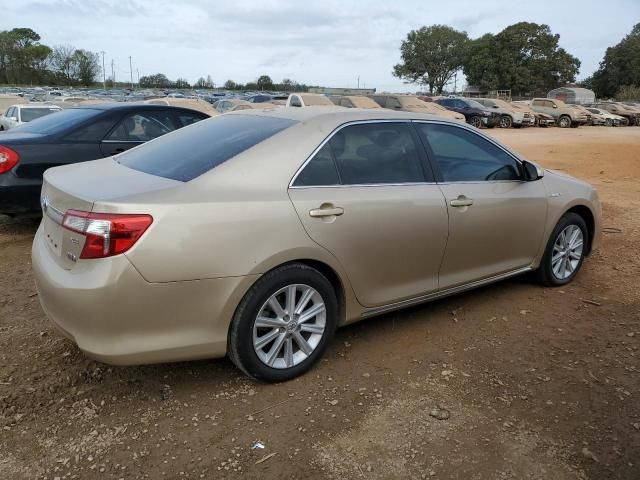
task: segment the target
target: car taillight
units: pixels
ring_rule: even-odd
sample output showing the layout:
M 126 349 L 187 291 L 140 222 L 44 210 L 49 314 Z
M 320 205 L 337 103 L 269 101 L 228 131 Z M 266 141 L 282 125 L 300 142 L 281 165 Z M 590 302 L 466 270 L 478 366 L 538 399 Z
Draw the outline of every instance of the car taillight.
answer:
M 0 145 L 0 174 L 8 172 L 18 164 L 20 158 L 17 152 L 6 146 Z
M 140 214 L 114 214 L 96 213 L 73 210 L 68 210 L 65 214 L 63 220 L 62 227 L 86 237 L 85 243 L 79 258 L 84 259 L 91 259 L 102 258 L 124 253 L 132 247 L 152 223 L 153 219 L 150 215 Z

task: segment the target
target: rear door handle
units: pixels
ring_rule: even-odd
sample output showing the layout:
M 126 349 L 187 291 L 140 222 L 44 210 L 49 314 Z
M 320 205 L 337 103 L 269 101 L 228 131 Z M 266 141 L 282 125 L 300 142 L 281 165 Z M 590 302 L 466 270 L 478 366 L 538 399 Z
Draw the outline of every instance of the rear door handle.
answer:
M 340 207 L 328 206 L 326 207 L 322 206 L 319 208 L 310 210 L 308 214 L 312 217 L 318 217 L 339 216 L 344 213 L 344 209 Z
M 467 197 L 463 195 L 461 195 L 457 197 L 459 198 L 450 201 L 450 205 L 454 207 L 465 207 L 473 205 L 473 199 L 467 198 Z

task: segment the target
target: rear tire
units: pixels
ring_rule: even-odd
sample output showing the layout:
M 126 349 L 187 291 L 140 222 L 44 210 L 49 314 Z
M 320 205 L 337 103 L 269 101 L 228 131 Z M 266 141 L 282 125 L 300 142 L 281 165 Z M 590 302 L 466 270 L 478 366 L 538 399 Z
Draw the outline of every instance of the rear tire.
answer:
M 607 127 L 611 127 L 613 124 L 613 123 L 612 119 L 606 119 L 605 124 Z
M 304 373 L 316 363 L 325 351 L 337 327 L 339 311 L 335 290 L 325 276 L 315 269 L 301 263 L 292 263 L 278 268 L 262 276 L 246 294 L 238 306 L 232 321 L 228 341 L 228 354 L 233 363 L 248 376 L 266 382 L 280 382 L 290 380 Z M 314 315 L 305 320 L 305 315 L 313 313 L 312 309 L 318 310 Z
M 568 115 L 563 115 L 559 118 L 558 122 L 558 126 L 561 128 L 567 128 L 571 127 L 572 123 L 571 119 Z
M 590 241 L 587 225 L 583 218 L 575 213 L 569 212 L 562 216 L 550 236 L 539 268 L 536 272 L 537 280 L 543 285 L 549 287 L 556 287 L 568 284 L 574 279 L 581 267 Z

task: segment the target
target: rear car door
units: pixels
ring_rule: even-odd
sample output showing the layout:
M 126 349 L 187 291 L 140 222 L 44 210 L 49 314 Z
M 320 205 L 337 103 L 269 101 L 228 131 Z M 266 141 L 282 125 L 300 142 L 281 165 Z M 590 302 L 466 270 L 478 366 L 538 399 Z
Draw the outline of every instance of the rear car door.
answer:
M 541 247 L 543 231 L 547 213 L 547 200 L 543 181 L 523 181 L 520 162 L 500 146 L 463 126 L 425 122 L 414 122 L 431 158 L 439 185 L 446 199 L 449 217 L 449 238 L 439 274 L 439 286 L 444 289 L 526 268 L 530 265 Z
M 170 132 L 178 128 L 173 117 L 171 110 L 167 109 L 155 109 L 151 110 L 143 110 L 131 112 L 124 116 L 119 122 L 100 143 L 100 149 L 103 156 L 112 156 Z
M 408 122 L 357 122 L 344 126 L 323 143 L 292 181 L 289 194 L 304 228 L 312 239 L 333 254 L 344 267 L 360 303 L 368 307 L 381 306 L 438 290 L 437 275 L 447 239 L 447 209 L 442 193 L 435 183 L 418 138 Z

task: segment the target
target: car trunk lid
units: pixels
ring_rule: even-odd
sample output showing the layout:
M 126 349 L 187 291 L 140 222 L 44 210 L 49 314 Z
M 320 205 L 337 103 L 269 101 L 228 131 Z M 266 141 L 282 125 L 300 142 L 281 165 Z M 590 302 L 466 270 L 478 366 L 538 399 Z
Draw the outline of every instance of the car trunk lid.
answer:
M 96 203 L 109 201 L 182 185 L 182 182 L 175 181 L 133 170 L 119 164 L 112 159 L 103 159 L 76 165 L 71 165 L 50 169 L 45 172 L 41 197 L 41 203 L 43 211 L 42 229 L 43 237 L 57 263 L 67 270 L 73 269 L 78 263 L 86 238 L 81 234 L 63 227 L 63 216 L 70 210 L 85 212 L 92 212 Z

